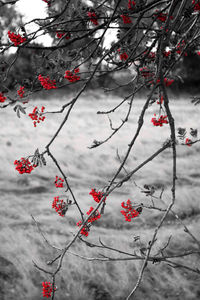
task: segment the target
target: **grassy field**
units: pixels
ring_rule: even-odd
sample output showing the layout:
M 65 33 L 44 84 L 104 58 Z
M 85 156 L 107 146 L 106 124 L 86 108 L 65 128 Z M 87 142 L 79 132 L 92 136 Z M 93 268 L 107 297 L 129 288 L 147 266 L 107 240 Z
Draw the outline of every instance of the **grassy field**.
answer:
M 0 300 L 29 300 L 42 299 L 42 281 L 50 281 L 48 276 L 34 268 L 32 260 L 45 267 L 45 263 L 57 254 L 44 242 L 29 214 L 33 214 L 51 243 L 62 248 L 72 237 L 77 228 L 76 223 L 80 219 L 74 205 L 62 219 L 51 207 L 53 197 L 64 193 L 54 187 L 55 176 L 60 175 L 51 160 L 47 157 L 47 166 L 35 170 L 30 174 L 18 174 L 13 164 L 14 160 L 33 154 L 37 147 L 42 152 L 56 130 L 64 116 L 60 114 L 47 115 L 46 120 L 35 128 L 30 117 L 22 115 L 19 120 L 11 107 L 1 111 L 0 123 L 1 127 L 0 142 L 1 148 L 0 199 L 1 203 L 0 218 Z M 96 115 L 97 111 L 108 110 L 114 107 L 120 99 L 116 97 L 105 98 L 105 95 L 90 92 L 89 96 L 84 94 L 76 105 L 67 123 L 53 144 L 51 150 L 66 173 L 70 184 L 79 203 L 85 213 L 90 207 L 96 205 L 89 194 L 91 188 L 102 189 L 112 177 L 119 165 L 116 153 L 116 148 L 122 158 L 125 153 L 128 145 L 133 136 L 137 126 L 138 116 L 144 102 L 141 100 L 135 101 L 129 121 L 112 140 L 95 149 L 88 149 L 94 139 L 101 141 L 110 134 L 109 121 L 105 115 Z M 149 197 L 145 197 L 135 185 L 153 184 L 156 188 L 156 196 L 160 194 L 162 185 L 165 189 L 162 197 L 166 205 L 170 203 L 171 198 L 172 168 L 172 150 L 168 149 L 135 174 L 132 180 L 113 192 L 108 198 L 105 214 L 91 230 L 88 240 L 98 243 L 99 237 L 108 245 L 130 252 L 137 251 L 151 239 L 156 225 L 162 217 L 162 213 L 144 209 L 142 214 L 130 223 L 126 222 L 120 212 L 122 201 L 132 200 L 136 204 L 143 203 L 147 206 L 151 204 Z M 63 268 L 57 280 L 58 289 L 56 293 L 58 300 L 82 300 L 87 299 L 118 300 L 125 299 L 136 283 L 142 261 L 88 262 L 69 253 L 65 258 Z M 199 228 L 200 214 L 199 188 L 200 178 L 199 143 L 190 147 L 178 145 L 177 150 L 177 199 L 174 209 L 196 237 L 200 238 Z M 200 277 L 183 269 L 175 269 L 165 264 L 149 264 L 141 285 L 133 299 L 147 299 L 151 300 L 176 299 L 192 300 L 200 298 Z M 158 105 L 154 104 L 148 109 L 145 119 L 145 124 L 129 158 L 126 168 L 130 171 L 155 152 L 170 135 L 168 125 L 159 128 L 152 125 L 151 120 L 154 113 L 158 113 Z M 165 244 L 171 234 L 170 252 L 182 250 L 196 249 L 196 245 L 173 215 L 170 215 L 159 232 L 154 251 Z M 200 128 L 199 118 L 200 106 L 195 107 L 189 100 L 172 99 L 171 108 L 176 120 L 176 127 Z M 38 100 L 28 106 L 27 113 L 31 112 L 35 104 L 40 108 L 43 104 L 48 112 L 57 109 L 70 99 L 70 94 L 62 99 Z M 97 257 L 100 253 L 115 257 L 120 255 L 88 247 L 78 241 L 70 250 L 86 257 Z M 121 109 L 112 115 L 113 127 L 118 127 L 120 120 L 124 118 L 128 107 L 126 102 Z M 185 264 L 192 267 L 198 266 L 199 256 L 185 257 Z M 136 235 L 140 235 L 140 243 L 133 240 Z M 155 204 L 161 207 L 165 206 L 156 199 Z M 119 178 L 123 176 L 123 171 Z

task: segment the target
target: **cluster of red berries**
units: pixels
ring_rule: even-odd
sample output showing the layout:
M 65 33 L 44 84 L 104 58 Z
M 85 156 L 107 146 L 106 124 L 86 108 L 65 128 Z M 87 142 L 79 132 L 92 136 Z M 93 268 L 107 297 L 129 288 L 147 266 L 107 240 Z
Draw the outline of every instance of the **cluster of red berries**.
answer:
M 54 201 L 52 203 L 52 208 L 54 208 L 57 213 L 61 216 L 64 217 L 64 216 L 66 212 L 66 204 L 63 199 L 59 199 L 59 196 L 55 197 L 54 196 Z
M 63 199 L 59 199 L 59 196 L 55 197 L 54 196 L 54 200 L 52 204 L 52 208 L 54 208 L 59 215 L 63 217 L 65 214 L 67 210 L 67 204 L 65 203 Z M 64 187 L 63 185 L 64 179 L 63 179 L 60 177 L 56 176 L 56 180 L 54 182 L 56 187 L 58 188 L 62 188 Z
M 121 15 L 121 16 L 123 20 L 124 24 L 128 24 L 132 23 L 132 22 L 129 16 L 127 15 L 123 15 L 125 14 Z
M 192 4 L 194 5 L 194 11 L 200 11 L 200 1 L 197 1 L 197 4 L 195 0 L 192 0 Z
M 137 217 L 140 213 L 140 212 L 134 209 L 133 208 L 132 204 L 129 198 L 126 203 L 125 205 L 125 202 L 122 202 L 121 204 L 122 208 L 126 209 L 125 210 L 121 210 L 122 215 L 124 215 L 125 219 L 125 221 L 131 222 L 131 219 Z
M 97 16 L 95 12 L 88 12 L 87 14 L 90 19 L 90 20 L 93 24 L 97 26 L 98 24 L 99 26 Z
M 93 214 L 92 215 L 88 220 L 88 223 L 91 223 L 101 218 L 101 215 L 98 211 L 98 210 Z M 87 215 L 91 215 L 89 214 L 95 209 L 92 207 L 90 207 L 89 212 L 88 210 Z
M 192 146 L 192 143 L 191 145 L 192 141 L 192 140 L 188 138 L 186 138 L 185 143 L 187 146 Z
M 17 92 L 21 99 L 22 98 L 23 98 L 25 91 L 24 90 L 24 86 L 22 87 L 21 85 L 20 88 Z
M 29 114 L 29 117 L 34 121 L 33 123 L 35 128 L 36 126 L 37 125 L 35 124 L 40 123 L 40 121 L 44 121 L 45 117 L 44 115 L 43 117 L 43 111 L 44 113 L 45 107 L 43 106 L 42 105 L 41 110 L 40 112 L 37 106 L 33 109 L 33 112 Z
M 166 87 L 170 86 L 174 81 L 173 79 L 164 78 L 164 82 Z
M 8 31 L 8 35 L 9 39 L 13 42 L 15 46 L 17 46 L 25 42 L 26 40 L 26 38 L 21 36 L 20 34 L 16 34 L 10 31 Z
M 66 35 L 65 38 L 65 39 L 69 40 L 67 39 L 70 39 L 70 35 L 68 32 L 67 36 L 65 32 L 58 32 L 60 31 L 56 32 L 56 36 L 60 39 L 65 35 Z
M 158 121 L 154 116 L 151 121 L 152 122 L 154 126 L 158 126 L 162 127 L 164 123 L 165 124 L 168 124 L 167 117 L 167 115 L 164 116 L 162 114 L 158 119 Z M 156 116 L 156 114 L 153 115 Z
M 64 186 L 63 185 L 64 179 L 60 178 L 62 177 L 58 178 L 58 176 L 56 176 L 56 178 L 55 182 L 54 182 L 56 187 L 59 188 L 63 188 Z
M 49 8 L 51 5 L 51 0 L 41 0 L 48 4 Z
M 0 93 L 0 103 L 6 102 L 5 101 L 7 98 L 2 94 L 4 93 Z
M 50 80 L 49 76 L 44 77 L 40 74 L 38 77 L 38 79 L 43 87 L 44 89 L 48 90 L 52 89 L 56 89 L 57 88 L 56 85 L 56 81 L 54 80 Z
M 136 2 L 132 0 L 128 0 L 128 9 L 131 10 L 135 9 Z
M 126 61 L 128 58 L 128 54 L 125 52 L 124 52 L 120 54 L 121 49 L 116 50 L 119 52 L 120 60 L 122 60 Z
M 157 11 L 154 13 L 155 18 L 156 17 L 158 17 L 156 18 L 162 22 L 165 22 L 167 18 L 167 14 L 165 12 L 165 14 L 161 12 Z
M 154 60 L 156 56 L 155 52 L 152 52 L 152 51 L 148 54 L 148 58 Z M 145 55 L 146 55 L 147 51 L 146 51 L 142 54 Z
M 155 17 L 158 17 L 156 18 L 162 22 L 165 22 L 167 18 L 168 14 L 166 13 L 159 12 L 157 9 L 156 12 L 154 14 Z M 170 16 L 171 21 L 173 18 L 173 16 Z
M 89 234 L 89 230 L 90 230 L 89 226 L 85 225 L 87 226 L 85 226 L 81 229 L 80 234 L 85 235 L 87 237 Z M 78 221 L 80 222 L 77 222 L 77 226 L 80 227 L 82 226 L 82 221 Z
M 69 70 L 65 71 L 65 74 L 64 78 L 66 78 L 69 82 L 73 82 L 72 83 L 77 81 L 80 80 L 80 76 L 75 75 L 78 73 L 79 73 L 80 69 L 78 68 L 77 67 L 74 71 L 74 74 L 70 71 Z
M 103 197 L 105 195 L 103 193 L 99 191 L 100 192 L 96 192 L 96 189 L 91 189 L 91 192 L 89 193 L 93 198 L 95 202 L 99 203 Z M 103 202 L 105 202 L 106 198 L 105 196 L 105 198 Z
M 51 297 L 52 289 L 52 283 L 48 282 L 44 282 L 42 283 L 43 289 L 43 297 L 50 298 Z
M 153 59 L 151 60 L 155 59 L 156 55 L 154 51 L 153 53 L 152 51 L 148 54 L 148 58 Z
M 16 168 L 15 169 L 21 174 L 27 173 L 31 173 L 34 169 L 36 166 L 37 165 L 32 165 L 30 161 L 29 160 L 22 157 L 20 160 L 16 160 L 14 161 L 14 165 L 16 165 Z
M 154 73 L 152 72 L 148 69 L 146 68 L 148 67 L 142 67 L 144 68 L 140 68 L 139 70 L 141 74 L 144 78 L 148 78 L 154 76 Z
M 166 87 L 170 86 L 174 81 L 173 79 L 164 78 L 164 82 Z M 158 79 L 157 82 L 157 84 L 160 83 L 160 79 Z
M 87 238 L 88 234 L 89 236 L 90 224 L 93 222 L 101 218 L 101 214 L 98 211 L 98 209 L 94 214 L 93 213 L 89 219 L 88 219 L 87 223 L 91 223 L 89 224 L 88 224 L 81 229 L 80 234 L 85 235 Z M 89 212 L 88 210 L 87 215 L 90 215 L 91 213 L 94 209 L 93 207 L 90 207 Z M 77 226 L 80 227 L 82 226 L 82 221 L 78 221 L 80 222 L 77 222 Z
M 185 45 L 185 41 L 184 40 L 180 43 L 178 43 L 176 52 L 180 55 L 181 54 L 183 49 L 184 49 Z M 188 56 L 187 52 L 184 52 L 184 56 Z
M 164 57 L 169 57 L 171 55 L 171 51 L 164 51 L 163 54 Z
M 88 220 L 87 224 L 81 229 L 80 234 L 87 236 L 88 236 L 91 224 L 91 223 L 101 218 L 101 214 L 97 210 Z M 91 192 L 89 193 L 93 198 L 95 202 L 99 203 L 104 196 L 105 195 L 101 192 L 96 192 L 96 189 L 91 189 Z M 93 207 L 90 207 L 90 209 L 87 213 L 89 216 L 91 213 L 94 209 Z M 81 227 L 82 225 L 82 221 L 79 221 L 77 224 L 77 226 Z M 103 202 L 105 202 L 106 198 L 105 198 Z M 88 224 L 89 222 L 90 224 Z

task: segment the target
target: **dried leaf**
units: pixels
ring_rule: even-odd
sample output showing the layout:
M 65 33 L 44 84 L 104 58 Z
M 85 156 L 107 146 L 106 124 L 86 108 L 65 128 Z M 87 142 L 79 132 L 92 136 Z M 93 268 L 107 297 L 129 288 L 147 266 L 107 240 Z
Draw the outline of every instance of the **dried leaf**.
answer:
M 24 114 L 26 114 L 26 113 L 25 109 L 21 106 L 19 105 L 18 107 L 20 111 Z
M 20 117 L 20 112 L 19 107 L 18 107 L 16 112 L 18 117 L 19 119 Z

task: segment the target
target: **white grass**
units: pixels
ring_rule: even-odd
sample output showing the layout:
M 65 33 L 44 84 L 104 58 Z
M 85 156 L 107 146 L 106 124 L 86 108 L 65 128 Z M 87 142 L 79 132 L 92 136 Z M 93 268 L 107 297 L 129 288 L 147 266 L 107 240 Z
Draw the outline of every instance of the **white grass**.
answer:
M 31 119 L 26 115 L 18 119 L 13 110 L 8 108 L 1 112 L 0 124 L 1 128 L 0 141 L 1 167 L 0 182 L 1 196 L 0 227 L 1 255 L 12 261 L 23 277 L 20 281 L 20 287 L 21 293 L 17 299 L 42 299 L 41 292 L 41 281 L 49 280 L 45 275 L 35 270 L 32 264 L 32 259 L 42 264 L 55 255 L 43 242 L 32 221 L 30 214 L 34 215 L 52 243 L 62 247 L 71 238 L 79 218 L 73 205 L 64 218 L 60 218 L 51 208 L 53 197 L 64 192 L 54 188 L 55 175 L 60 175 L 51 160 L 47 157 L 47 166 L 35 170 L 30 174 L 19 175 L 13 164 L 14 160 L 33 154 L 37 147 L 42 152 L 63 119 L 64 114 L 57 114 L 47 115 L 46 120 L 34 128 Z M 102 189 L 112 177 L 119 165 L 116 155 L 116 148 L 122 157 L 125 153 L 137 126 L 138 116 L 143 104 L 144 100 L 135 101 L 129 123 L 109 142 L 97 148 L 91 150 L 87 148 L 95 140 L 103 140 L 111 133 L 106 115 L 97 115 L 96 111 L 112 109 L 118 102 L 120 98 L 104 98 L 100 94 L 97 101 L 95 92 L 88 97 L 84 96 L 75 106 L 68 123 L 64 126 L 62 131 L 56 139 L 51 149 L 66 173 L 70 184 L 84 212 L 95 205 L 89 193 L 91 188 Z M 136 282 L 141 262 L 93 263 L 88 263 L 69 254 L 57 283 L 59 288 L 57 294 L 59 299 L 81 300 L 88 299 L 94 299 L 101 292 L 105 300 L 106 291 L 115 299 L 124 299 Z M 137 203 L 151 204 L 150 200 L 135 187 L 134 182 L 130 181 L 114 192 L 107 201 L 106 211 L 98 226 L 93 227 L 88 238 L 97 242 L 99 236 L 109 244 L 128 251 L 139 250 L 139 245 L 133 243 L 133 235 L 140 235 L 143 245 L 150 240 L 153 233 L 153 228 L 161 217 L 159 213 L 146 210 L 130 224 L 126 224 L 120 212 L 121 208 L 121 202 L 129 199 Z M 200 237 L 198 232 L 200 207 L 199 200 L 199 180 L 200 176 L 199 143 L 191 147 L 178 145 L 177 150 L 178 179 L 177 184 L 177 202 L 174 209 L 183 217 L 186 223 L 196 236 Z M 195 283 L 196 277 L 190 273 L 180 270 L 175 270 L 163 265 L 150 265 L 135 299 L 167 299 L 197 299 L 199 291 Z M 160 128 L 152 126 L 151 119 L 153 114 L 158 112 L 158 104 L 153 104 L 146 113 L 144 126 L 131 154 L 126 166 L 127 170 L 132 170 L 145 159 L 156 151 L 170 135 L 168 124 Z M 170 202 L 171 194 L 172 171 L 171 150 L 167 150 L 136 174 L 133 178 L 138 185 L 153 184 L 159 188 L 155 193 L 159 196 L 161 184 L 165 186 L 164 199 L 166 204 Z M 199 106 L 195 107 L 187 101 L 173 100 L 171 104 L 171 108 L 176 120 L 176 127 L 199 128 Z M 174 236 L 172 244 L 174 248 L 181 247 L 188 249 L 195 245 L 171 215 L 159 234 L 158 247 L 166 241 L 170 234 Z M 57 110 L 66 101 L 70 101 L 70 96 L 66 95 L 65 100 L 51 99 L 47 101 L 38 100 L 27 108 L 27 113 L 31 112 L 34 106 L 45 106 L 47 111 Z M 78 243 L 72 250 L 86 256 L 98 255 L 98 251 Z M 115 128 L 125 116 L 127 104 L 123 104 L 122 109 L 111 115 Z M 192 265 L 196 263 L 195 259 L 188 259 L 187 263 Z M 14 299 L 8 290 L 6 290 L 8 299 Z

